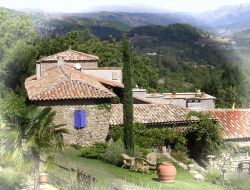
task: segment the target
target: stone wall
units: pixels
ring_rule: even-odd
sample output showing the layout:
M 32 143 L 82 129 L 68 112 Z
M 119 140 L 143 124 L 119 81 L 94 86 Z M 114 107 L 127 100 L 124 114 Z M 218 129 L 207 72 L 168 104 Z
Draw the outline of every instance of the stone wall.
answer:
M 59 102 L 55 102 L 51 103 L 50 102 L 36 103 L 41 107 L 51 106 L 56 112 L 55 120 L 54 120 L 56 124 L 65 124 L 65 128 L 69 129 L 69 133 L 64 135 L 64 139 L 66 144 L 78 144 L 84 146 L 90 145 L 98 141 L 104 142 L 105 141 L 109 131 L 110 110 L 105 107 L 106 106 L 101 106 L 97 104 L 92 104 L 91 102 L 69 101 L 63 101 Z M 81 129 L 74 129 L 74 111 L 79 109 L 86 110 L 86 127 Z

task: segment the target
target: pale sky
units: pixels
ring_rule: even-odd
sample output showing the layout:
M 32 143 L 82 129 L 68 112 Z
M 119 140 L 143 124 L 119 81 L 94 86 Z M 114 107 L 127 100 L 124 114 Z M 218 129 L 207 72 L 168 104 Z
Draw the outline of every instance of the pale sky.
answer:
M 246 4 L 244 3 L 250 4 L 250 0 L 0 0 L 0 5 L 8 8 L 17 9 L 22 9 L 26 8 L 31 9 L 41 9 L 46 11 L 67 12 L 80 12 L 103 11 L 127 11 L 128 9 L 133 12 L 165 12 L 169 11 L 182 12 L 201 12 L 209 10 L 213 10 L 223 6 L 231 5 Z

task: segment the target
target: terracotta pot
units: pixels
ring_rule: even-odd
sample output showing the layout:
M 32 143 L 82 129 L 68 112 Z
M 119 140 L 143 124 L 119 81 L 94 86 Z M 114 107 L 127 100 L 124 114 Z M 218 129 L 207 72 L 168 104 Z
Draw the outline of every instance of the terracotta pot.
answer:
M 159 180 L 166 183 L 170 183 L 175 181 L 176 175 L 176 169 L 171 163 L 166 161 L 167 162 L 162 162 L 164 163 L 157 164 L 157 172 Z
M 47 175 L 49 174 L 45 173 L 40 173 L 39 176 L 39 180 L 40 184 L 46 184 L 47 182 Z

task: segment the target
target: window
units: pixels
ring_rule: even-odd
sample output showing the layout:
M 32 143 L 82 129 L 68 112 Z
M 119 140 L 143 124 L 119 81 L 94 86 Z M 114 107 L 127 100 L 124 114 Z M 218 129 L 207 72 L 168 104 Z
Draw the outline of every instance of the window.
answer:
M 74 128 L 77 129 L 85 128 L 86 126 L 86 111 L 84 110 L 75 110 L 74 113 Z

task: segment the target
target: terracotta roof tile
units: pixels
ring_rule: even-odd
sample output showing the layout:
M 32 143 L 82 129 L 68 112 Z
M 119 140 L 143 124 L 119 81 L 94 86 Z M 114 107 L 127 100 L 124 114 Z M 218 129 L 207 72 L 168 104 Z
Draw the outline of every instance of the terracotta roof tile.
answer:
M 207 111 L 211 113 L 218 119 L 218 121 L 222 128 L 221 135 L 226 139 L 232 139 L 249 138 L 250 136 L 250 109 L 216 109 L 212 110 Z
M 60 52 L 50 56 L 44 57 L 38 60 L 37 62 L 54 62 L 58 60 L 58 57 L 64 57 L 62 58 L 66 61 L 95 61 L 99 60 L 99 57 L 92 55 L 81 52 L 76 51 L 72 50 L 65 50 L 67 51 Z
M 44 72 L 41 78 L 37 80 L 35 75 L 32 76 L 26 79 L 25 83 L 25 87 L 28 94 L 29 100 L 51 100 L 74 99 L 97 98 L 111 98 L 117 96 L 113 92 L 109 90 L 102 84 L 98 81 L 86 74 L 84 74 L 69 66 L 65 65 L 64 67 L 59 67 L 57 66 L 48 70 Z
M 199 120 L 194 118 L 190 119 L 186 117 L 187 113 L 191 110 L 174 105 L 166 104 L 134 104 L 134 122 L 136 123 L 153 124 L 170 124 L 185 123 L 189 123 L 194 122 Z M 111 110 L 111 114 L 110 125 L 114 126 L 115 125 L 119 125 L 123 124 L 123 105 L 121 104 L 113 104 Z

